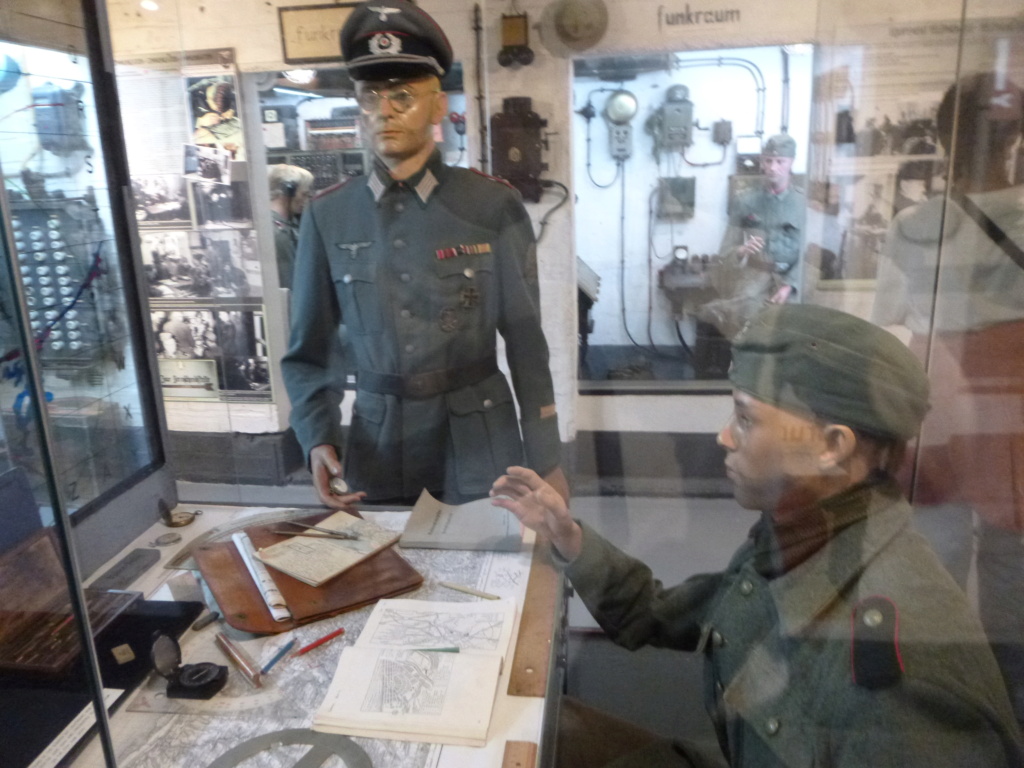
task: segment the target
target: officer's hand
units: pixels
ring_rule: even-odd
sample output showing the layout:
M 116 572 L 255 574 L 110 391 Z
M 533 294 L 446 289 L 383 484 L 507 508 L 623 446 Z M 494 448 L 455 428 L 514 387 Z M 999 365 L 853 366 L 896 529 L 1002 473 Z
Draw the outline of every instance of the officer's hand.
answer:
M 769 303 L 778 304 L 785 304 L 793 291 L 793 286 L 786 284 L 788 285 L 782 285 L 769 299 Z
M 332 445 L 324 444 L 313 448 L 310 452 L 310 468 L 316 493 L 321 503 L 330 508 L 348 511 L 354 511 L 356 506 L 365 496 L 365 492 L 346 493 L 338 494 L 331 492 L 330 483 L 333 478 L 342 479 L 342 466 L 338 458 L 336 449 Z
M 737 252 L 740 256 L 745 258 L 759 254 L 764 250 L 765 242 L 764 238 L 760 236 L 750 236 L 743 244 L 737 248 Z
M 490 492 L 494 504 L 510 511 L 527 527 L 549 538 L 558 551 L 568 560 L 573 560 L 579 555 L 582 548 L 582 529 L 572 518 L 565 501 L 561 494 L 537 475 L 533 470 L 515 466 L 508 468 L 507 473 L 496 480 Z

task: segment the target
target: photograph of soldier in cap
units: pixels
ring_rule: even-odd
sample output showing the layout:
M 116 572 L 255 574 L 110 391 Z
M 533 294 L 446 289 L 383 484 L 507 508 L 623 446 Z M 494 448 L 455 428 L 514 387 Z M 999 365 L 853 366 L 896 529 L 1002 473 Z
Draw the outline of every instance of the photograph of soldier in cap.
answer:
M 290 347 L 281 364 L 292 407 L 291 423 L 307 456 L 320 502 L 339 509 L 361 500 L 414 502 L 424 488 L 452 503 L 486 496 L 493 481 L 508 465 L 525 463 L 568 496 L 567 483 L 560 467 L 560 443 L 546 340 L 541 329 L 534 232 L 518 193 L 503 181 L 444 164 L 432 134 L 448 110 L 439 82 L 452 65 L 453 53 L 445 33 L 425 11 L 404 0 L 384 4 L 364 3 L 355 8 L 340 33 L 341 48 L 362 114 L 363 137 L 375 156 L 370 172 L 324 192 L 307 207 L 302 219 L 294 269 Z M 345 382 L 341 369 L 356 371 L 356 397 L 351 426 L 343 442 L 338 405 Z M 501 333 L 514 389 L 497 366 L 496 334 Z M 338 326 L 345 323 L 349 352 L 338 350 Z M 330 493 L 329 482 L 343 478 L 351 492 Z
M 665 588 L 646 567 L 573 518 L 565 499 L 531 470 L 514 466 L 493 485 L 494 502 L 552 541 L 571 584 L 609 637 L 629 650 L 648 645 L 702 654 L 705 674 L 705 703 L 720 746 L 664 738 L 563 696 L 555 760 L 559 766 L 637 768 L 668 766 L 825 766 L 847 768 L 870 766 L 1021 766 L 1021 738 L 996 662 L 966 597 L 912 525 L 912 511 L 894 478 L 908 439 L 914 437 L 929 406 L 929 383 L 921 363 L 895 336 L 873 324 L 840 311 L 807 304 L 766 306 L 733 341 L 733 413 L 718 435 L 737 503 L 762 515 L 724 569 Z
M 764 141 L 760 159 L 762 182 L 753 189 L 742 192 L 732 201 L 729 224 L 719 249 L 717 264 L 711 278 L 719 298 L 702 307 L 698 314 L 701 320 L 712 324 L 727 338 L 734 336 L 765 302 L 780 303 L 795 299 L 800 259 L 804 245 L 807 201 L 804 192 L 793 184 L 792 169 L 796 154 L 796 141 L 789 135 L 777 134 Z

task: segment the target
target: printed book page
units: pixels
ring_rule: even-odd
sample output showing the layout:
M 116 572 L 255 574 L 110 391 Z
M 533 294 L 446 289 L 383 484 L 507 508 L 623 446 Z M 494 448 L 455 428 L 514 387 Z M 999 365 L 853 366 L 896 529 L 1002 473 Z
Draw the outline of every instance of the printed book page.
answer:
M 485 745 L 502 663 L 500 656 L 453 653 L 440 651 L 350 646 L 343 650 L 337 671 L 323 704 L 314 717 L 312 729 L 367 737 L 475 746 Z
M 325 700 L 314 718 L 313 729 L 359 736 L 477 746 L 484 746 L 503 661 L 510 643 L 516 608 L 514 600 L 451 602 L 398 599 L 378 601 L 355 645 L 345 649 Z
M 362 647 L 426 648 L 458 648 L 461 654 L 495 654 L 503 658 L 508 650 L 515 618 L 515 601 L 510 599 L 461 602 L 427 601 L 408 599 L 387 599 L 378 601 L 355 645 Z
M 396 533 L 344 512 L 337 512 L 319 523 L 318 527 L 353 534 L 356 538 L 351 539 L 319 538 L 314 530 L 295 529 L 296 534 L 304 533 L 256 551 L 257 558 L 264 563 L 315 587 L 322 584 L 396 541 L 399 537 Z

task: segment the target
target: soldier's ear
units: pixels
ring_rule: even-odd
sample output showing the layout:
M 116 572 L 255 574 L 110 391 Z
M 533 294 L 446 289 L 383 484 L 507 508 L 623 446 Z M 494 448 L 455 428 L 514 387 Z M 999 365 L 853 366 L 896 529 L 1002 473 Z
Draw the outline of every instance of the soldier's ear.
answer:
M 448 113 L 448 99 L 447 95 L 443 90 L 435 94 L 434 107 L 432 115 L 432 125 L 439 125 Z
M 846 464 L 855 452 L 858 442 L 856 434 L 849 426 L 838 424 L 826 424 L 823 428 L 822 433 L 824 440 L 824 448 L 819 457 L 819 467 L 822 472 L 832 472 Z

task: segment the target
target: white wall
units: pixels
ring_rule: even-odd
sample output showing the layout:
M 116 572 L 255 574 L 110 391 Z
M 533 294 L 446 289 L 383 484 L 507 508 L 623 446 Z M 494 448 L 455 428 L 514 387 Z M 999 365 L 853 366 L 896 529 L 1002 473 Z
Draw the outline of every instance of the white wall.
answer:
M 760 84 L 745 66 L 758 69 L 764 81 L 763 137 L 780 132 L 784 122 L 799 144 L 793 173 L 805 173 L 809 130 L 812 76 L 812 54 L 789 55 L 790 105 L 787 118 L 783 120 L 783 58 L 780 46 L 681 53 L 677 58 L 684 66 L 671 72 L 662 70 L 642 74 L 620 86 L 637 96 L 640 110 L 633 120 L 633 155 L 623 163 L 623 179 L 604 189 L 616 176 L 616 162 L 608 152 L 608 126 L 601 116 L 608 93 L 594 93 L 595 89 L 612 90 L 620 85 L 591 78 L 578 78 L 573 85 L 574 107 L 578 111 L 590 98 L 599 116 L 591 121 L 590 169 L 588 174 L 586 144 L 587 125 L 582 116 L 574 116 L 577 254 L 602 277 L 600 296 L 591 313 L 594 323 L 590 344 L 631 344 L 623 325 L 620 286 L 625 268 L 626 321 L 632 338 L 642 344 L 648 344 L 648 318 L 655 344 L 678 346 L 670 303 L 658 286 L 658 272 L 671 260 L 674 246 L 687 246 L 690 254 L 717 254 L 727 225 L 728 182 L 736 167 L 736 138 L 746 136 L 760 144 L 757 99 Z M 657 161 L 653 152 L 653 138 L 644 125 L 663 106 L 667 89 L 676 83 L 688 87 L 695 122 L 706 129 L 719 120 L 731 120 L 734 140 L 726 149 L 712 142 L 710 131 L 693 129 L 693 144 L 683 153 L 663 151 Z M 696 212 L 692 219 L 664 219 L 649 215 L 660 177 L 693 177 L 696 181 Z M 625 190 L 625 249 L 620 248 L 620 203 Z

